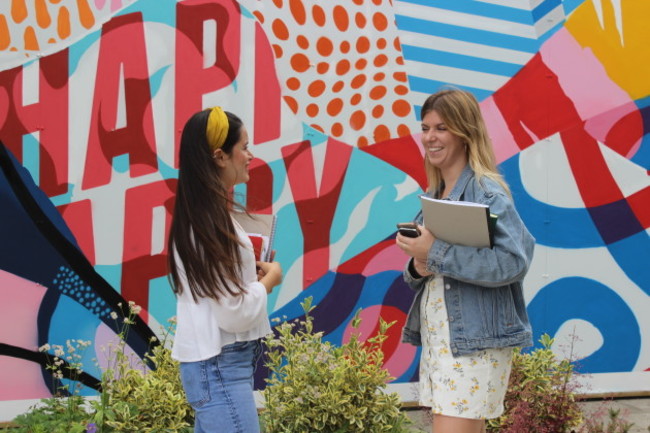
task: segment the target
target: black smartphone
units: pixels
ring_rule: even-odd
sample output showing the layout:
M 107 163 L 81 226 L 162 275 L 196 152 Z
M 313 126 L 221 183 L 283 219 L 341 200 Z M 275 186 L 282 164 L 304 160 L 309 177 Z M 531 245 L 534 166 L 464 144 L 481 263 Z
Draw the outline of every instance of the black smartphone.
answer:
M 420 236 L 420 232 L 416 224 L 411 222 L 407 223 L 399 223 L 397 224 L 397 228 L 400 234 L 404 236 L 414 238 Z

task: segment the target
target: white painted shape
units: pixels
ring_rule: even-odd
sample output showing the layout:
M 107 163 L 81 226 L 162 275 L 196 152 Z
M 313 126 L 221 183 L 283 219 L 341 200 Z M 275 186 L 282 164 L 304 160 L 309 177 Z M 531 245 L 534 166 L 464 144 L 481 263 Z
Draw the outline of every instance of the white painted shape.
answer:
M 301 255 L 292 263 L 288 269 L 284 270 L 283 275 L 283 281 L 281 287 L 276 287 L 274 291 L 280 290 L 275 303 L 270 310 L 275 312 L 296 298 L 302 291 L 303 281 L 303 256 Z M 302 249 L 302 245 L 296 246 Z
M 175 69 L 174 64 L 175 60 L 174 51 L 168 48 L 175 45 L 175 29 L 165 24 L 146 21 L 144 25 L 145 40 L 147 48 L 147 64 L 152 75 L 166 67 L 158 92 L 152 94 L 152 107 L 157 156 L 162 162 L 170 167 L 174 167 L 174 159 L 175 151 L 174 147 L 175 133 L 174 127 L 175 85 Z
M 562 324 L 555 334 L 552 349 L 553 353 L 560 359 L 568 359 L 576 361 L 586 358 L 594 353 L 602 347 L 604 343 L 603 337 L 600 331 L 589 322 L 581 319 L 571 319 Z
M 21 105 L 26 106 L 37 103 L 39 102 L 40 78 L 40 60 L 37 59 L 22 67 L 22 90 L 23 96 Z
M 405 60 L 406 68 L 410 75 L 456 85 L 495 91 L 508 81 L 511 77 L 458 68 L 432 64 L 411 60 Z
M 73 185 L 71 201 L 76 201 L 87 195 L 87 191 L 82 193 L 81 186 L 86 165 L 86 158 L 92 112 L 95 84 L 99 53 L 99 41 L 95 42 L 88 46 L 82 55 L 75 70 L 68 79 L 69 99 L 68 131 L 69 135 L 69 182 Z
M 322 180 L 324 173 L 324 168 L 325 160 L 327 149 L 327 142 L 322 142 L 320 143 L 312 144 L 311 148 L 312 156 L 312 160 L 314 167 L 314 172 L 317 195 L 320 196 L 321 190 Z
M 604 28 L 604 18 L 603 13 L 602 0 L 592 0 L 592 3 L 594 7 L 596 14 L 600 24 L 601 28 Z
M 423 192 L 420 187 L 420 186 L 414 179 L 409 176 L 405 174 L 403 181 L 399 183 L 394 185 L 396 193 L 395 201 L 397 202 L 414 193 L 419 194 Z
M 418 19 L 425 19 L 429 21 L 479 30 L 487 31 L 501 34 L 532 39 L 536 39 L 535 29 L 532 25 L 522 24 L 509 21 L 491 18 L 433 7 L 424 6 L 402 2 L 395 5 L 395 15 L 402 15 Z
M 623 17 L 621 0 L 610 0 L 612 4 L 614 10 L 616 26 L 620 37 L 621 46 L 625 46 L 624 36 L 623 21 Z
M 368 224 L 371 207 L 374 199 L 381 189 L 381 185 L 368 192 L 356 205 L 349 214 L 348 221 L 345 233 L 335 242 L 330 244 L 330 269 L 334 269 L 340 265 L 343 255 L 355 238 Z
M 127 127 L 127 112 L 126 99 L 125 84 L 124 63 L 120 64 L 120 69 L 118 87 L 118 98 L 117 105 L 116 122 L 113 129 L 121 129 Z
M 151 244 L 151 255 L 155 255 L 163 253 L 166 240 L 165 236 L 166 216 L 166 210 L 164 206 L 157 206 L 152 209 Z
M 539 36 L 543 35 L 554 27 L 558 24 L 565 20 L 564 8 L 562 4 L 560 4 L 535 23 L 536 34 Z
M 523 150 L 519 155 L 519 167 L 521 175 L 521 179 L 527 193 L 535 199 L 553 206 L 565 208 L 584 208 L 584 203 L 572 172 L 559 134 L 555 134 Z
M 534 54 L 531 53 L 518 51 L 510 49 L 497 47 L 441 37 L 405 31 L 401 31 L 399 34 L 401 44 L 431 49 L 446 52 L 460 54 L 479 58 L 521 65 L 526 64 Z
M 203 44 L 202 48 L 203 50 L 203 67 L 208 68 L 214 66 L 218 60 L 216 51 L 217 41 L 217 23 L 215 19 L 211 19 L 203 21 Z
M 615 180 L 617 185 L 621 190 L 624 196 L 628 197 L 649 187 L 650 187 L 650 177 L 647 172 L 646 168 L 634 163 L 625 157 L 619 154 L 607 146 L 599 142 L 599 146 L 603 156 L 612 175 Z
M 481 0 L 476 0 L 474 1 L 502 6 L 518 9 L 531 11 L 535 7 L 545 0 Z
M 642 336 L 642 348 L 635 369 L 645 369 L 650 363 L 650 352 L 647 348 L 650 326 L 650 298 L 645 291 L 629 278 L 614 259 L 606 247 L 571 249 L 549 247 L 538 243 L 535 248 L 535 253 L 527 275 L 524 281 L 524 297 L 529 304 L 539 292 L 546 286 L 557 280 L 570 277 L 578 277 L 595 281 L 612 289 L 632 311 L 635 319 L 638 323 Z

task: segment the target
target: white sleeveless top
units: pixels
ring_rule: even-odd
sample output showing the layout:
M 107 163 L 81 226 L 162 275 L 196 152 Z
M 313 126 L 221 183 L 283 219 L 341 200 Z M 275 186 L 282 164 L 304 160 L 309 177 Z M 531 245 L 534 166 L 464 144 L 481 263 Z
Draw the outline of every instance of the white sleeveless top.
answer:
M 200 298 L 195 302 L 188 287 L 185 271 L 180 260 L 176 255 L 180 282 L 183 288 L 182 294 L 177 296 L 177 326 L 172 349 L 172 358 L 181 362 L 193 362 L 209 359 L 219 354 L 223 346 L 240 341 L 248 341 L 262 338 L 271 332 L 267 309 L 267 295 L 265 286 L 258 281 L 253 249 L 249 237 L 239 224 L 233 220 L 237 235 L 244 246 L 239 247 L 242 263 L 241 270 L 242 281 L 247 293 L 235 296 L 223 295 L 219 302 L 211 298 Z M 231 287 L 236 290 L 234 283 Z

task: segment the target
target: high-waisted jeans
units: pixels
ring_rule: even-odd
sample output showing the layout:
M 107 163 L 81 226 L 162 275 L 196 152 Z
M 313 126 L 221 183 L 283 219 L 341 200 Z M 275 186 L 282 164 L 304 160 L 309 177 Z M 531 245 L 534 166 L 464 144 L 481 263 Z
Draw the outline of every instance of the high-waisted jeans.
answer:
M 256 363 L 261 351 L 261 343 L 258 339 L 254 341 L 238 342 L 223 347 L 220 354 L 210 359 L 195 362 L 181 363 L 180 368 L 181 380 L 189 403 L 195 411 L 195 433 L 260 433 L 260 428 L 253 390 L 253 375 Z

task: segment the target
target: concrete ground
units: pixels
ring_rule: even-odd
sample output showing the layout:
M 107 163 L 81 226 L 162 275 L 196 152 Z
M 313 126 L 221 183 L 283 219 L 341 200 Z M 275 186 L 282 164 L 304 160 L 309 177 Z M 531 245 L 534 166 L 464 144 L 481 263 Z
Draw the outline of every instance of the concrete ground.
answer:
M 626 398 L 610 400 L 589 400 L 581 403 L 586 417 L 589 416 L 598 416 L 603 412 L 603 420 L 607 420 L 607 412 L 609 408 L 616 409 L 620 409 L 620 413 L 619 417 L 628 422 L 635 423 L 629 433 L 650 433 L 650 398 L 645 397 L 643 398 Z M 415 408 L 409 408 L 407 412 L 413 423 L 414 430 L 428 433 L 432 433 L 431 421 L 431 417 L 427 409 Z

